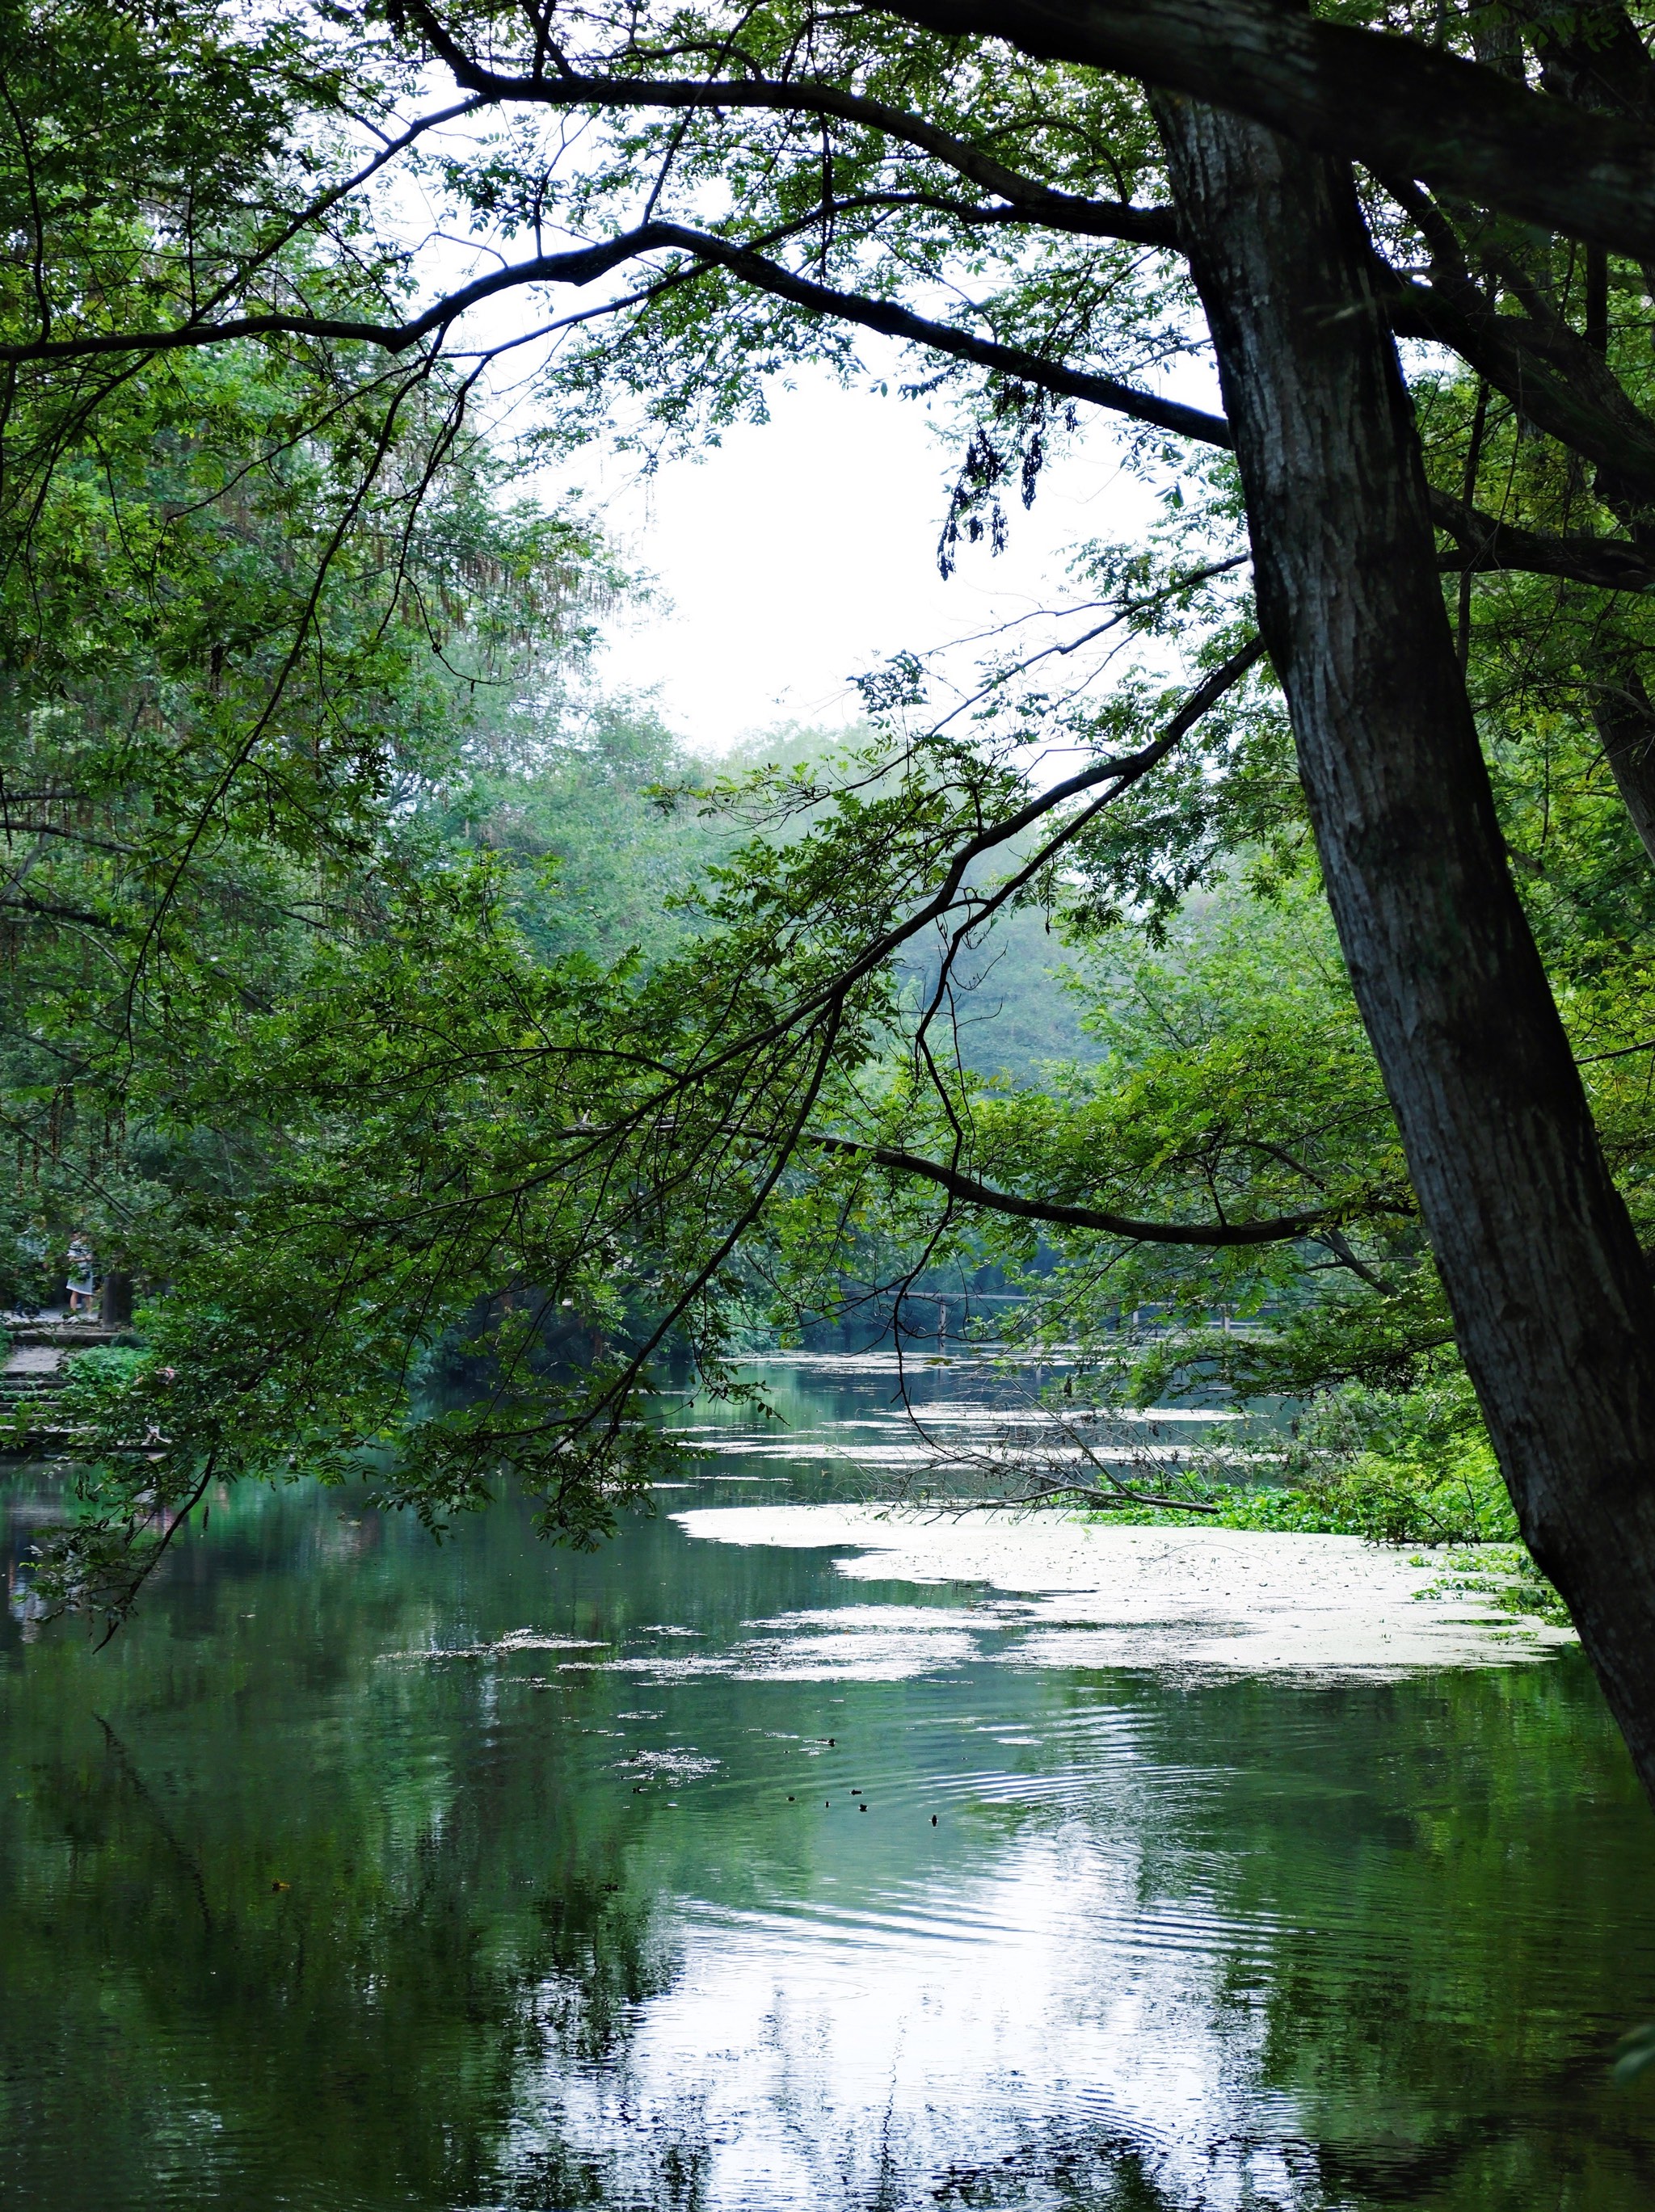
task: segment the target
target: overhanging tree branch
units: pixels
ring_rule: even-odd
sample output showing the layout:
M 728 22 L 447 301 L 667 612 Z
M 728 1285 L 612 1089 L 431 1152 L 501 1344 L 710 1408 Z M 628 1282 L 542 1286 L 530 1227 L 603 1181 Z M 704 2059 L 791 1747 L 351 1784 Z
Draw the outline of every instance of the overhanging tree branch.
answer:
M 1430 495 L 1432 520 L 1455 541 L 1454 549 L 1439 556 L 1439 567 L 1451 573 L 1466 569 L 1477 573 L 1514 571 L 1549 575 L 1607 591 L 1643 593 L 1655 589 L 1655 559 L 1629 540 L 1577 535 L 1552 538 L 1505 522 L 1433 488 Z
M 945 33 L 999 37 L 1038 58 L 1091 64 L 1250 117 L 1302 143 L 1362 162 L 1376 173 L 1419 177 L 1463 198 L 1640 258 L 1655 255 L 1655 137 L 1627 120 L 1590 112 L 1414 40 L 1326 22 L 1278 0 L 885 0 L 891 14 Z
M 1177 434 L 1223 447 L 1229 436 L 1221 418 L 1137 389 L 1114 379 L 1073 369 L 1024 348 L 1010 346 L 917 315 L 891 302 L 832 289 L 796 274 L 747 246 L 677 223 L 653 222 L 600 244 L 511 264 L 448 295 L 399 325 L 280 310 L 144 332 L 87 332 L 76 337 L 0 345 L 0 362 L 29 362 L 205 348 L 249 338 L 290 335 L 372 345 L 396 356 L 447 330 L 470 309 L 512 291 L 538 284 L 586 285 L 635 258 L 661 250 L 680 250 L 704 267 L 721 267 L 758 289 L 811 311 L 910 341 L 1064 396 L 1090 402 Z
M 508 74 L 489 67 L 466 52 L 433 12 L 414 3 L 407 13 L 459 85 L 488 100 L 569 108 L 709 111 L 743 110 L 831 118 L 912 145 L 1049 228 L 1152 246 L 1174 247 L 1177 241 L 1175 217 L 1170 209 L 1099 201 L 1045 186 L 922 116 L 827 82 L 806 77 L 776 83 L 759 79 L 636 78 L 563 70 L 553 76 Z
M 869 1146 L 831 1136 L 813 1136 L 810 1141 L 824 1151 L 858 1153 L 881 1167 L 934 1183 L 961 1203 L 1033 1222 L 1095 1231 L 1136 1242 L 1213 1249 L 1253 1246 L 1294 1240 L 1335 1218 L 1339 1210 L 1325 1206 L 1301 1213 L 1244 1222 L 1214 1224 L 1155 1223 L 1091 1207 L 1031 1199 L 996 1189 L 950 1166 L 895 1148 Z
M 687 233 L 685 246 L 759 289 L 804 307 L 975 363 L 1062 396 L 1088 401 L 1183 436 L 1225 447 L 1231 442 L 1223 418 L 1141 391 L 1112 379 L 1074 370 L 1027 349 L 1008 346 L 922 318 L 891 302 L 834 289 L 798 276 L 758 254 L 715 240 L 691 246 Z
M 1495 312 L 1468 286 L 1429 285 L 1400 280 L 1386 270 L 1382 297 L 1392 328 L 1399 336 L 1426 338 L 1446 345 L 1513 403 L 1525 419 L 1598 467 L 1617 490 L 1642 502 L 1655 501 L 1655 424 L 1632 400 L 1602 357 L 1556 317 L 1547 324 Z
M 855 985 L 911 939 L 951 911 L 975 861 L 1019 837 L 1025 829 L 1058 811 L 1074 799 L 1101 794 L 1061 829 L 1009 881 L 978 904 L 974 916 L 979 923 L 1013 890 L 1029 880 L 1067 845 L 1102 806 L 1149 774 L 1217 702 L 1249 673 L 1263 656 L 1263 641 L 1256 636 L 1202 680 L 1159 736 L 1135 754 L 1100 761 L 1040 793 L 1023 807 L 963 842 L 952 854 L 939 890 L 912 915 L 880 934 L 835 978 L 740 1045 L 727 1048 L 715 1066 L 739 1051 L 765 1045 L 823 1006 L 842 1002 Z

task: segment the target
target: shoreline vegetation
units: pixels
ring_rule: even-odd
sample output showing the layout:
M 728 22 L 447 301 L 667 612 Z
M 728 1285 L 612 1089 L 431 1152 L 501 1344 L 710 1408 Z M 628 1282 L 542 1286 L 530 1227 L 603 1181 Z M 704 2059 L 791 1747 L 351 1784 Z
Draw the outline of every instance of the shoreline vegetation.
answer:
M 1418 1393 L 1394 1401 L 1377 1393 L 1351 1394 L 1288 1424 L 1223 1407 L 1123 1412 L 1121 1407 L 1069 1407 L 1053 1391 L 1008 1417 L 1013 1424 L 1049 1412 L 1060 1446 L 1027 1451 L 1027 1430 L 997 1425 L 994 1408 L 983 1405 L 982 1425 L 995 1443 L 956 1455 L 946 1447 L 923 1478 L 907 1477 L 879 1501 L 880 1510 L 1066 1523 L 1348 1538 L 1413 1556 L 1409 1564 L 1437 1571 L 1433 1590 L 1470 1595 L 1505 1614 L 1572 1629 L 1566 1605 L 1523 1544 L 1508 1496 L 1484 1441 L 1463 1434 L 1464 1407 L 1439 1403 L 1421 1424 Z M 0 1407 L 0 1455 L 41 1451 L 64 1462 L 82 1427 L 91 1435 L 106 1392 L 120 1389 L 145 1357 L 131 1340 L 61 1351 L 52 1375 L 28 1377 L 30 1395 Z M 1247 1442 L 1197 1443 L 1186 1452 L 1146 1440 L 1172 1422 L 1205 1419 Z M 1415 1421 L 1414 1456 L 1394 1432 L 1392 1451 L 1360 1448 L 1400 1407 Z M 952 1468 L 989 1480 L 989 1495 L 951 1496 L 934 1486 Z M 1084 1441 L 1088 1419 L 1117 1437 L 1131 1435 L 1128 1422 L 1143 1424 L 1120 1453 Z M 1090 1477 L 1067 1488 L 1063 1462 L 1074 1465 L 1075 1437 Z M 1238 1462 L 1261 1470 L 1237 1478 Z

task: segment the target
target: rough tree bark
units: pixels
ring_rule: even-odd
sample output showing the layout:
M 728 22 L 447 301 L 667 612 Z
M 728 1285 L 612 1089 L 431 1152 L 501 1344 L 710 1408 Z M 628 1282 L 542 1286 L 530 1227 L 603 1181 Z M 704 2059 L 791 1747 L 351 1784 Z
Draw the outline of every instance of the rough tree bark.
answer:
M 1607 1167 L 1537 951 L 1511 881 L 1437 576 L 1418 441 L 1396 358 L 1368 282 L 1361 218 L 1348 167 L 1242 118 L 1166 94 L 1156 99 L 1182 224 L 1214 337 L 1247 501 L 1263 632 L 1285 689 L 1329 897 L 1360 1006 L 1386 1083 L 1463 1350 L 1527 1540 L 1568 1602 L 1646 1788 L 1655 1796 L 1655 1289 Z

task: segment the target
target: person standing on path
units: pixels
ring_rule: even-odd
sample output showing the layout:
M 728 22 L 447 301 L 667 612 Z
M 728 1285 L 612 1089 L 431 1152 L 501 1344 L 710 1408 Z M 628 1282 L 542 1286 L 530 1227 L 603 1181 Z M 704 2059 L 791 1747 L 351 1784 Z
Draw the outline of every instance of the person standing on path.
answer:
M 97 1291 L 94 1254 L 83 1231 L 76 1231 L 71 1237 L 68 1248 L 68 1288 L 70 1318 L 85 1310 L 89 1312 Z

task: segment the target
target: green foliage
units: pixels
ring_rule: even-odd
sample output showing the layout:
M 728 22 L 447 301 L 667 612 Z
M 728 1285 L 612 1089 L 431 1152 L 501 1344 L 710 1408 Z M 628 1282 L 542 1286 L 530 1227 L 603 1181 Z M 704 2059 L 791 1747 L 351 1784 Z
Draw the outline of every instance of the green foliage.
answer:
M 1353 1384 L 1323 1394 L 1290 1425 L 1278 1464 L 1267 1482 L 1226 1490 L 1221 1516 L 1229 1525 L 1348 1533 L 1390 1545 L 1512 1545 L 1518 1538 L 1515 1516 L 1485 1437 L 1474 1396 L 1461 1374 L 1392 1392 Z M 1283 1445 L 1281 1431 L 1266 1425 L 1252 1431 L 1260 1446 Z
M 654 453 L 764 416 L 770 382 L 806 359 L 855 374 L 855 316 L 952 302 L 1001 366 L 928 352 L 923 392 L 962 453 L 940 555 L 1000 543 L 1079 430 L 1051 365 L 1147 388 L 1199 343 L 1188 273 L 1169 242 L 1159 138 L 1138 85 L 867 11 L 592 9 L 547 28 L 489 0 L 447 9 L 40 2 L 0 15 L 7 100 L 0 176 L 14 251 L 0 285 L 7 453 L 0 490 L 0 739 L 5 1196 L 0 1292 L 35 1303 L 72 1226 L 150 1284 L 142 1358 L 77 1375 L 70 1394 L 87 1442 L 86 1514 L 49 1565 L 63 1596 L 118 1613 L 179 1516 L 219 1479 L 360 1466 L 435 1526 L 520 1479 L 553 1533 L 591 1542 L 660 1464 L 649 1393 L 669 1349 L 725 1392 L 750 1332 L 855 1315 L 907 1322 L 940 1282 L 1003 1285 L 1021 1342 L 1078 1347 L 1123 1401 L 1217 1389 L 1302 1409 L 1283 1480 L 1224 1504 L 1412 1542 L 1509 1534 L 1391 1119 L 1325 912 L 1284 717 L 1255 638 L 1243 501 L 1232 461 L 1139 419 L 1125 460 L 1163 499 L 1145 544 L 1080 546 L 1056 629 L 993 640 L 965 695 L 910 647 L 863 683 L 873 724 L 851 744 L 700 772 L 645 705 L 593 702 L 581 655 L 619 582 L 591 530 L 516 497 L 517 471 L 596 433 Z M 1615 717 L 1647 699 L 1648 598 L 1573 580 L 1566 571 L 1450 569 L 1448 586 L 1506 842 L 1628 1206 L 1655 1238 L 1651 874 Z M 1524 533 L 1637 550 L 1641 494 L 1604 460 L 1603 410 L 1622 434 L 1652 392 L 1639 272 L 1610 258 L 1606 329 L 1573 246 L 1372 185 L 1375 246 L 1439 313 L 1493 320 L 1411 377 L 1433 484 Z M 392 174 L 487 247 L 502 292 L 552 238 L 608 246 L 647 204 L 658 231 L 524 368 L 518 441 L 485 440 L 459 299 L 405 328 L 430 271 L 404 244 Z M 463 127 L 444 137 L 429 89 L 451 62 L 467 82 Z M 487 1386 L 454 1404 L 424 1386 L 457 1357 Z M 1557 64 L 1555 24 L 1524 18 L 1537 66 Z M 474 93 L 465 54 L 525 77 Z M 1474 30 L 1437 10 L 1428 36 L 1462 47 Z
M 573 952 L 608 965 L 646 945 L 654 955 L 669 951 L 688 925 L 679 918 L 697 870 L 722 855 L 733 841 L 727 824 L 699 816 L 695 801 L 705 774 L 649 707 L 600 699 L 583 708 L 557 699 L 540 712 L 517 696 L 508 702 L 502 726 L 478 732 L 468 745 L 466 771 L 432 793 L 423 818 L 445 847 L 478 850 L 500 874 L 509 913 L 527 945 L 545 963 Z

